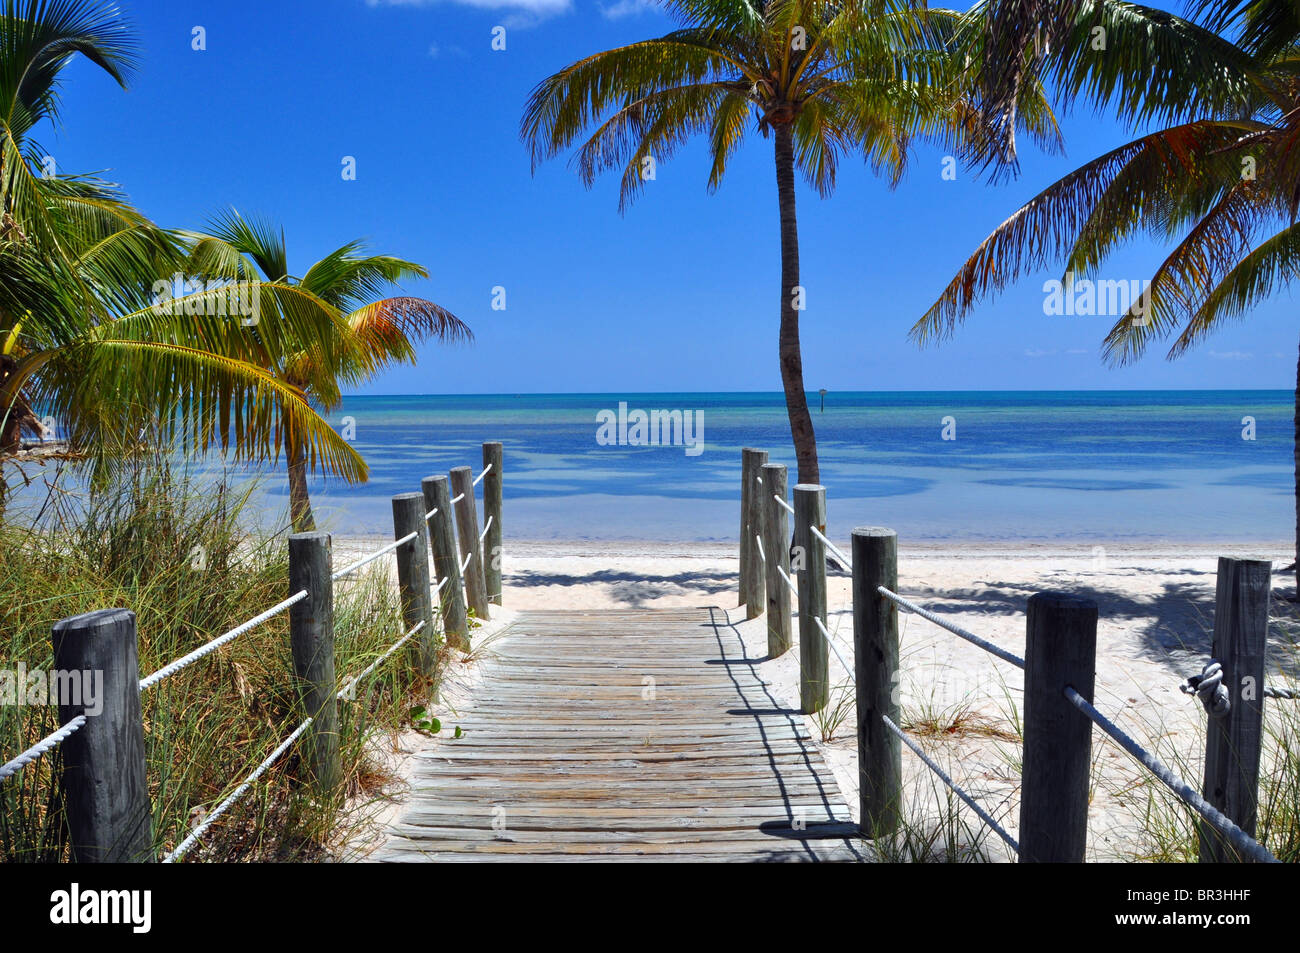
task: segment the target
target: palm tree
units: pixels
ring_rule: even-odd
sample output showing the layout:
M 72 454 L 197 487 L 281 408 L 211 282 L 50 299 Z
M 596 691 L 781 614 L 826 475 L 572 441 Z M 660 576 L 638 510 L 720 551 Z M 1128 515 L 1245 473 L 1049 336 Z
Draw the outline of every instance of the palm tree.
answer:
M 1029 272 L 1061 260 L 1067 274 L 1085 275 L 1095 270 L 1127 239 L 1141 232 L 1176 239 L 1142 297 L 1115 323 L 1104 341 L 1103 356 L 1113 364 L 1126 364 L 1142 356 L 1151 342 L 1177 334 L 1166 356 L 1176 359 L 1228 321 L 1244 317 L 1252 307 L 1300 274 L 1300 148 L 1300 86 L 1297 82 L 1298 28 L 1294 6 L 1233 1 L 1205 6 L 1207 27 L 1233 25 L 1240 28 L 1239 46 L 1210 30 L 1182 22 L 1178 28 L 1188 42 L 1187 61 L 1219 60 L 1212 76 L 1233 91 L 1222 102 L 1201 101 L 1208 114 L 1158 129 L 1102 155 L 1049 186 L 1014 213 L 980 245 L 911 332 L 922 343 L 951 335 L 978 301 Z M 1300 558 L 1300 364 L 1298 360 L 1295 415 L 1296 551 Z
M 300 280 L 289 275 L 285 234 L 265 221 L 249 221 L 233 210 L 212 222 L 206 235 L 192 235 L 191 273 L 245 281 L 261 273 L 261 287 L 288 287 L 304 292 L 342 315 L 342 359 L 333 365 L 321 360 L 319 351 L 309 339 L 277 360 L 266 353 L 263 366 L 285 387 L 329 411 L 341 402 L 341 386 L 359 384 L 396 362 L 416 363 L 415 345 L 429 337 L 444 342 L 473 339 L 469 327 L 447 310 L 426 299 L 406 296 L 378 298 L 386 289 L 406 278 L 429 278 L 425 267 L 393 256 L 367 254 L 363 242 L 347 242 L 312 265 Z M 308 471 L 316 466 L 309 439 L 300 432 L 296 422 L 286 416 L 282 426 L 286 452 L 292 524 L 297 532 L 315 529 L 308 488 Z M 325 459 L 326 468 L 348 478 L 348 471 L 332 468 Z
M 364 475 L 364 462 L 295 391 L 264 370 L 266 355 L 278 359 L 309 342 L 323 365 L 336 366 L 342 359 L 341 319 L 335 308 L 296 288 L 269 287 L 262 296 L 263 319 L 254 330 L 217 308 L 229 289 L 209 288 L 190 295 L 185 308 L 160 308 L 155 298 L 156 282 L 182 265 L 186 251 L 176 237 L 133 210 L 116 188 L 94 178 L 49 175 L 31 132 L 41 123 L 58 121 L 61 70 L 78 53 L 124 86 L 134 63 L 135 45 L 114 4 L 88 0 L 4 0 L 0 5 L 0 345 L 0 462 L 16 448 L 23 429 L 33 430 L 36 406 L 58 418 L 74 450 L 86 450 L 99 465 L 119 442 L 101 439 L 107 431 L 139 430 L 142 416 L 154 419 L 161 437 L 182 437 L 199 448 L 226 441 L 234 428 L 236 459 L 268 457 L 278 448 L 279 421 L 268 427 L 269 408 L 341 469 Z
M 682 27 L 664 36 L 588 56 L 544 80 L 533 90 L 522 119 L 521 136 L 532 151 L 533 167 L 563 151 L 594 126 L 573 160 L 588 187 L 602 170 L 621 169 L 620 212 L 640 191 L 645 160 L 663 161 L 694 134 L 707 136 L 712 159 L 708 187 L 716 190 L 752 119 L 758 133 L 773 140 L 781 247 L 779 362 L 800 482 L 820 482 L 815 436 L 804 385 L 799 332 L 801 289 L 795 182 L 796 167 L 823 198 L 832 194 L 841 158 L 855 151 L 897 185 L 915 140 L 925 137 L 971 157 L 986 151 L 988 137 L 975 120 L 957 29 L 962 19 L 950 10 L 927 10 L 894 0 L 665 0 L 664 7 Z M 1055 122 L 1036 84 L 1018 87 L 1016 125 L 1049 147 L 1059 142 Z

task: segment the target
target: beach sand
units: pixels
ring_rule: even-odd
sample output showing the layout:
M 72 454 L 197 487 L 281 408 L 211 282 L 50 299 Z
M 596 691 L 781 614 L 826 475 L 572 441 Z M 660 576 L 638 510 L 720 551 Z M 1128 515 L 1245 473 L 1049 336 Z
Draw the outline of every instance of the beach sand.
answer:
M 1023 654 L 1025 600 L 1037 591 L 1060 590 L 1095 599 L 1099 606 L 1096 705 L 1199 789 L 1205 717 L 1197 702 L 1179 691 L 1180 680 L 1199 671 L 1210 649 L 1217 555 L 1250 556 L 1274 560 L 1275 618 L 1269 670 L 1272 682 L 1298 675 L 1296 612 L 1282 597 L 1294 595 L 1294 578 L 1277 570 L 1290 563 L 1289 545 L 1263 546 L 1132 544 L 1105 549 L 1002 543 L 900 546 L 899 588 L 902 595 L 1016 654 Z M 935 759 L 1013 833 L 1018 825 L 1020 671 L 915 615 L 900 615 L 903 724 Z M 766 657 L 765 619 L 747 621 L 736 603 L 738 562 L 734 547 L 694 543 L 508 542 L 503 559 L 503 611 L 487 630 L 509 639 L 508 621 L 521 609 L 715 606 L 726 610 L 753 659 Z M 1156 783 L 1116 746 L 1095 732 L 1089 860 L 1129 859 L 1149 848 L 1143 817 Z M 851 810 L 858 812 L 852 681 L 835 652 L 831 652 L 832 708 L 839 702 L 838 725 L 820 744 Z M 906 749 L 902 758 L 909 819 L 922 831 L 939 817 L 945 796 L 926 768 Z M 844 661 L 853 659 L 849 575 L 833 573 L 828 579 L 829 626 Z M 798 645 L 784 656 L 760 662 L 758 670 L 784 705 L 798 708 Z M 464 711 L 480 689 L 472 661 L 455 667 L 443 711 Z M 375 547 L 381 538 L 335 538 L 336 562 Z M 999 839 L 985 833 L 979 847 L 991 860 L 1011 859 Z M 816 716 L 805 716 L 812 737 L 821 739 L 824 727 Z M 407 735 L 409 746 L 434 746 L 438 740 Z M 981 828 L 972 811 L 961 809 L 972 831 Z M 390 818 L 400 811 L 400 799 L 384 811 Z

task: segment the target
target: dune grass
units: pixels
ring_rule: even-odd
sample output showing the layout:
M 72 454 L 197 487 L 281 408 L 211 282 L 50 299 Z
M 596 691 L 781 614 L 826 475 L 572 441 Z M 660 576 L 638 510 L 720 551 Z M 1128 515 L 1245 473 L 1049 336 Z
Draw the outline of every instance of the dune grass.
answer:
M 1300 863 L 1300 701 L 1265 698 L 1256 828 L 1256 839 L 1266 846 L 1282 863 Z M 1169 863 L 1197 862 L 1201 818 L 1165 786 L 1145 773 L 1120 796 L 1140 821 L 1141 839 L 1133 859 L 1146 862 Z M 1203 746 L 1189 753 L 1157 733 L 1152 733 L 1151 751 L 1197 790 L 1202 784 Z M 1272 677 L 1270 683 L 1285 687 L 1298 688 L 1296 681 Z
M 133 461 L 95 493 L 65 495 L 56 491 L 37 525 L 10 514 L 0 528 L 0 655 L 5 666 L 51 667 L 50 630 L 56 620 L 95 609 L 123 606 L 136 612 L 142 677 L 288 596 L 286 535 L 249 530 L 249 487 L 235 489 L 224 475 L 212 478 L 158 454 Z M 161 855 L 174 846 L 300 723 L 288 644 L 288 615 L 284 612 L 142 694 L 147 766 L 156 850 Z M 216 861 L 321 859 L 331 856 L 365 818 L 387 780 L 374 747 L 403 727 L 412 706 L 428 699 L 433 687 L 416 675 L 404 649 L 377 670 L 339 710 L 344 783 L 322 800 L 310 796 L 299 755 L 292 749 L 213 827 L 186 859 Z M 0 861 L 53 862 L 67 859 L 66 833 L 58 809 L 58 751 L 0 784 Z M 399 638 L 403 630 L 397 596 L 381 568 L 336 586 L 336 667 L 340 681 L 365 667 Z M 57 707 L 0 705 L 0 754 L 5 760 L 57 727 Z

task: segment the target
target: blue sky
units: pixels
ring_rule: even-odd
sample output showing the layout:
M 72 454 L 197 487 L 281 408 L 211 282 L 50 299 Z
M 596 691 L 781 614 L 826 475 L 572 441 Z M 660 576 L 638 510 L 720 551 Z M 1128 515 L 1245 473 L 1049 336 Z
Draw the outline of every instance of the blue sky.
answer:
M 355 237 L 428 266 L 432 278 L 404 287 L 454 310 L 477 334 L 472 346 L 422 348 L 419 366 L 394 369 L 371 383 L 363 393 L 777 390 L 778 233 L 771 141 L 751 134 L 717 195 L 706 192 L 707 161 L 699 142 L 663 164 L 629 213 L 619 217 L 615 176 L 588 191 L 561 158 L 532 173 L 517 131 L 525 96 L 537 81 L 583 55 L 669 30 L 670 20 L 640 0 L 314 0 L 310 4 L 285 0 L 125 0 L 145 47 L 140 72 L 126 93 L 84 63 L 68 71 L 62 129 L 37 135 L 63 173 L 102 171 L 154 219 L 168 226 L 197 227 L 224 205 L 275 218 L 286 228 L 292 269 L 300 273 L 327 251 Z M 942 179 L 940 152 L 921 146 L 903 183 L 893 192 L 861 163 L 845 162 L 835 196 L 825 201 L 801 185 L 799 201 L 803 279 L 809 299 L 801 327 L 808 389 L 867 390 L 1294 387 L 1297 329 L 1293 297 L 1287 292 L 1174 363 L 1160 349 L 1132 368 L 1104 367 L 1097 349 L 1113 318 L 1044 316 L 1043 273 L 983 306 L 951 342 L 923 350 L 906 341 L 907 331 L 986 233 L 1027 198 L 1075 165 L 1131 137 L 1110 119 L 1081 110 L 1063 118 L 1067 155 L 1047 158 L 1026 147 L 1020 179 L 994 187 L 961 170 L 956 182 Z M 1158 247 L 1139 244 L 1111 261 L 1102 278 L 1144 279 L 1162 256 Z M 493 27 L 506 27 L 506 50 L 491 50 Z M 506 311 L 491 310 L 495 286 L 506 288 Z M 207 49 L 192 50 L 193 28 L 204 28 Z M 356 160 L 355 181 L 340 175 L 347 155 Z

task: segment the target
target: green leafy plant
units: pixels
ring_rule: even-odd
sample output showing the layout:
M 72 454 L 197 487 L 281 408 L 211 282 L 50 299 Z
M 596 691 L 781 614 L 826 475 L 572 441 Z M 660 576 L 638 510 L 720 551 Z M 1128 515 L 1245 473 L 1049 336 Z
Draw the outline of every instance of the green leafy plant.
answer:
M 421 705 L 410 709 L 409 716 L 412 726 L 417 730 L 431 734 L 435 734 L 441 731 L 441 721 L 437 717 L 428 715 L 426 706 Z

